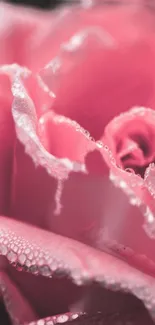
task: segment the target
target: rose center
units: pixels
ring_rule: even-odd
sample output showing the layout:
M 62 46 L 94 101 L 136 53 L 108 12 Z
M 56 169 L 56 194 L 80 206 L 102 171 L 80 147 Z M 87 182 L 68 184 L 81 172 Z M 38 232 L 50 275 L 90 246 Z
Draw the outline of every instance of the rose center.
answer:
M 119 140 L 116 147 L 116 152 L 122 167 L 128 171 L 128 170 L 132 169 L 135 173 L 141 175 L 139 176 L 144 177 L 145 171 L 148 166 L 151 162 L 154 162 L 154 153 L 152 149 L 152 146 L 149 140 L 143 135 L 139 133 L 135 134 L 128 134 L 128 136 L 124 139 L 119 139 Z

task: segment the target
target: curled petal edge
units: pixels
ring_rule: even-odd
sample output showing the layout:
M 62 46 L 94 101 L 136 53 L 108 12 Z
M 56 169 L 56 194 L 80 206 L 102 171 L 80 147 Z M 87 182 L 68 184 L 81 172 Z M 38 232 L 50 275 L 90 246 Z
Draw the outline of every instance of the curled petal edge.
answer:
M 144 223 L 143 227 L 150 238 L 155 239 L 155 220 L 154 216 L 155 210 L 155 189 L 154 185 L 155 165 L 151 163 L 146 170 L 143 178 L 136 174 L 132 171 L 131 173 L 127 172 L 118 166 L 117 165 L 115 160 L 107 146 L 107 154 L 104 156 L 108 165 L 110 169 L 110 178 L 113 183 L 118 187 L 122 189 L 128 196 L 131 204 L 136 206 L 140 208 L 144 216 Z M 133 107 L 130 111 L 123 113 L 119 116 L 114 119 L 111 123 L 119 123 L 125 119 L 129 121 L 134 117 L 138 117 L 142 118 L 149 117 L 150 120 L 155 120 L 155 113 L 153 109 L 142 107 Z
M 58 158 L 48 152 L 42 144 L 37 133 L 37 117 L 35 107 L 33 102 L 25 88 L 23 80 L 28 77 L 31 73 L 28 69 L 15 65 L 8 65 L 0 67 L 0 73 L 6 74 L 11 78 L 12 84 L 12 91 L 14 98 L 12 109 L 12 113 L 14 120 L 18 139 L 24 144 L 26 153 L 30 155 L 36 166 L 40 165 L 45 168 L 49 175 L 55 177 L 58 181 L 58 185 L 56 197 L 56 202 L 60 201 L 61 193 L 63 189 L 62 182 L 68 178 L 70 172 L 77 172 L 88 173 L 85 162 L 85 158 L 89 151 L 98 150 L 109 167 L 110 171 L 110 179 L 115 185 L 123 190 L 128 196 L 131 204 L 137 206 L 142 210 L 144 217 L 144 228 L 148 235 L 153 239 L 155 238 L 155 220 L 154 216 L 155 208 L 155 190 L 152 179 L 155 172 L 155 167 L 153 163 L 147 168 L 144 179 L 133 173 L 129 173 L 118 167 L 112 153 L 106 144 L 101 141 L 95 141 L 86 130 L 85 130 L 76 122 L 64 117 L 58 116 L 58 120 L 62 118 L 66 123 L 71 123 L 76 132 L 82 133 L 84 141 L 88 143 L 86 152 L 83 153 L 83 162 L 72 161 L 67 158 Z M 124 114 L 129 117 L 134 114 L 142 116 L 147 111 L 148 114 L 155 114 L 153 110 L 142 107 L 135 107 L 128 112 L 121 114 L 118 118 L 124 118 Z M 55 112 L 54 115 L 56 117 Z
M 0 235 L 0 255 L 5 256 L 8 261 L 16 268 L 28 272 L 35 274 L 33 275 L 41 274 L 50 278 L 53 274 L 59 270 L 64 274 L 67 274 L 74 283 L 79 286 L 87 283 L 88 281 L 92 283 L 95 282 L 108 289 L 115 291 L 123 291 L 132 294 L 142 301 L 152 317 L 155 321 L 155 282 L 153 277 L 145 274 L 111 255 L 96 250 L 83 244 L 71 239 L 60 236 L 43 230 L 36 230 L 36 228 L 16 221 L 10 220 L 4 217 L 0 217 L 1 226 Z M 26 261 L 28 258 L 28 254 L 32 251 L 34 257 L 29 266 L 26 266 Z M 44 262 L 40 266 L 40 252 L 42 252 Z M 18 243 L 19 251 L 14 252 L 14 244 L 17 248 L 17 241 Z

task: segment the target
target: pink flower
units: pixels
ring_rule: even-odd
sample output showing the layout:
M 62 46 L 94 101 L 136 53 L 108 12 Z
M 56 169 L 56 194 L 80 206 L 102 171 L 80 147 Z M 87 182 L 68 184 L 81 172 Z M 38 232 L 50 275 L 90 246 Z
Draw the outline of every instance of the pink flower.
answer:
M 154 220 L 155 206 L 154 163 L 155 159 L 154 140 L 155 136 L 154 89 L 155 85 L 154 70 L 154 13 L 151 6 L 138 1 L 128 4 L 124 1 L 122 5 L 99 4 L 93 6 L 85 1 L 83 5 L 65 7 L 55 12 L 45 13 L 0 4 L 0 12 L 3 23 L 1 28 L 0 83 L 0 99 L 1 107 L 0 124 L 1 128 L 0 137 L 0 223 L 0 298 L 0 319 L 3 324 L 9 324 L 9 316 L 12 324 L 50 325 L 63 323 L 84 324 L 115 324 L 119 324 L 152 325 L 155 319 L 155 287 Z

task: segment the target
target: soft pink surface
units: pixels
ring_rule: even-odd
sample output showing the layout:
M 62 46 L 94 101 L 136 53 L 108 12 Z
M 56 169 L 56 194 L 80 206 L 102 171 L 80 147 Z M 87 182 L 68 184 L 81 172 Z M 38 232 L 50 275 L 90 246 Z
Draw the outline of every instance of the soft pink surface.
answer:
M 128 193 L 137 198 L 154 213 L 155 205 L 154 169 L 151 165 L 145 174 L 146 169 L 154 160 L 155 117 L 154 113 L 155 87 L 154 64 L 154 14 L 141 6 L 100 6 L 90 10 L 65 8 L 59 13 L 40 13 L 23 9 L 18 10 L 1 4 L 3 23 L 0 36 L 2 51 L 0 57 L 0 65 L 17 63 L 30 69 L 25 72 L 17 66 L 2 67 L 0 78 L 0 102 L 1 106 L 0 123 L 0 214 L 6 216 L 1 218 L 2 233 L 0 237 L 3 242 L 2 256 L 6 247 L 12 250 L 19 235 L 19 247 L 22 240 L 31 246 L 34 254 L 33 242 L 44 252 L 49 251 L 52 258 L 52 249 L 62 264 L 67 263 L 72 271 L 78 269 L 80 273 L 86 272 L 88 278 L 95 280 L 108 274 L 119 287 L 125 282 L 128 289 L 145 303 L 148 308 L 145 289 L 149 290 L 151 311 L 154 307 L 154 286 L 155 264 L 154 239 L 150 238 L 143 228 L 144 219 L 140 208 L 130 204 L 128 195 L 122 190 L 122 184 L 126 184 Z M 35 310 L 40 310 L 40 316 L 48 316 L 51 310 L 50 299 L 54 297 L 48 292 L 48 299 L 45 306 L 40 296 L 45 294 L 44 285 L 41 280 L 35 292 L 23 273 L 18 274 L 14 269 L 6 264 L 0 276 L 8 285 L 8 291 L 13 292 L 14 300 L 20 299 L 24 313 L 18 316 L 21 321 L 29 321 L 36 317 Z M 109 178 L 109 171 L 119 181 L 116 188 Z M 109 255 L 103 251 L 112 253 L 125 260 L 126 264 L 120 260 Z M 57 298 L 52 312 L 59 312 Z M 135 106 L 151 107 L 142 109 L 128 110 Z M 142 289 L 142 294 L 136 291 L 138 284 Z M 12 235 L 12 246 L 7 240 Z M 25 298 L 18 290 L 26 293 Z M 62 310 L 66 307 L 62 300 Z M 72 43 L 68 40 L 73 36 Z M 74 36 L 80 35 L 78 39 Z

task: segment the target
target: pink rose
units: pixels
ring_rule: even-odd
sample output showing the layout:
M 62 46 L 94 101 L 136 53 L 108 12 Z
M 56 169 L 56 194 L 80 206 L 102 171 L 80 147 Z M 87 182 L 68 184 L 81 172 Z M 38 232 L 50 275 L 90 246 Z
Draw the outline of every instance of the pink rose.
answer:
M 155 260 L 154 245 L 155 231 L 154 220 L 155 206 L 154 163 L 155 159 L 154 140 L 155 136 L 154 89 L 155 85 L 154 70 L 154 14 L 151 5 L 147 6 L 143 1 L 113 5 L 100 3 L 94 6 L 85 1 L 82 5 L 66 7 L 56 11 L 45 13 L 0 4 L 0 12 L 3 23 L 1 27 L 0 84 L 0 101 L 1 105 L 0 126 L 0 179 L 1 183 L 0 198 L 1 227 L 0 232 L 0 294 L 1 298 L 0 311 L 0 320 L 4 325 L 11 324 L 51 325 L 63 323 L 84 324 L 121 324 L 152 325 L 155 319 Z

